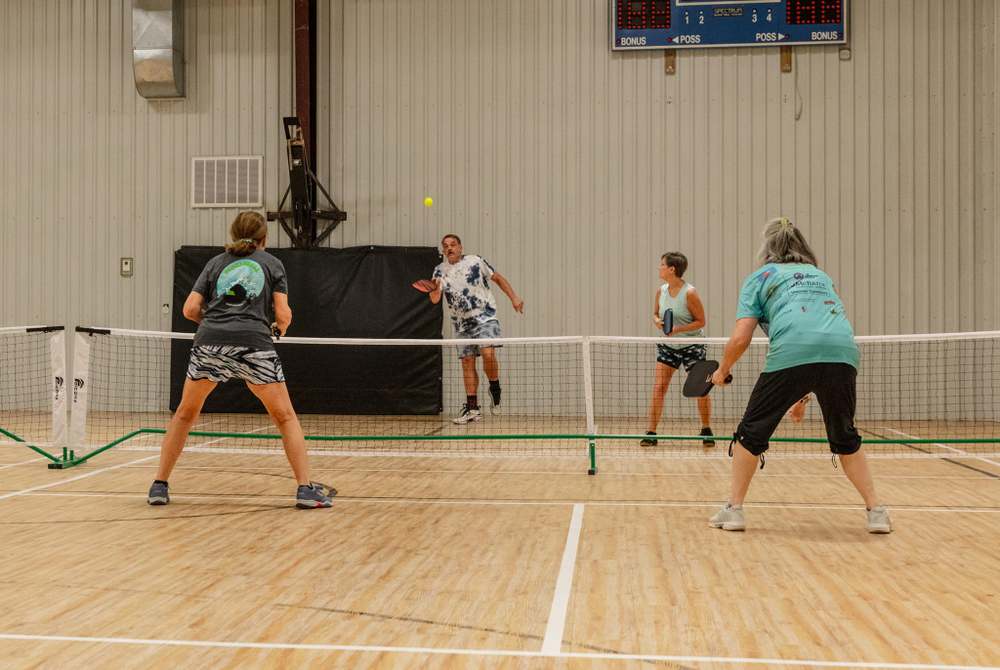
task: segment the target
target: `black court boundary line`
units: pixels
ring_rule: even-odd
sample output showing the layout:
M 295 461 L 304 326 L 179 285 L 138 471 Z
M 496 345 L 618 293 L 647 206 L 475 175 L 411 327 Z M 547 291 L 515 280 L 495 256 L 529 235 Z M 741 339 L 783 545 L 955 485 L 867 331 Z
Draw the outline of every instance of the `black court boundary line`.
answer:
M 942 461 L 968 469 L 995 479 L 1000 479 L 1000 474 L 989 471 L 949 458 L 943 456 Z M 899 441 L 902 445 L 916 451 L 927 454 L 934 454 L 935 452 L 915 444 L 911 444 L 904 441 Z M 871 430 L 866 428 L 860 428 L 858 432 L 868 433 L 875 437 L 882 439 L 894 439 Z M 862 440 L 862 447 L 864 445 Z

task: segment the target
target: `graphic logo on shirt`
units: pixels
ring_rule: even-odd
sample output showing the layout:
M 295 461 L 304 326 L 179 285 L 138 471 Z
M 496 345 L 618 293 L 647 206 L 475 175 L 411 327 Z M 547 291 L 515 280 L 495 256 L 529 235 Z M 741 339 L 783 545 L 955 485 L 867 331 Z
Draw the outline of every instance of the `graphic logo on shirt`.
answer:
M 769 265 L 764 267 L 759 273 L 756 278 L 756 282 L 763 284 L 767 280 L 774 270 L 775 268 Z
M 793 276 L 795 280 L 796 280 L 800 281 L 805 278 L 804 274 L 800 272 L 796 272 Z
M 261 295 L 264 289 L 265 278 L 264 271 L 256 261 L 243 259 L 229 264 L 222 270 L 216 284 L 216 294 L 223 297 L 224 301 L 228 304 L 238 305 L 255 299 Z

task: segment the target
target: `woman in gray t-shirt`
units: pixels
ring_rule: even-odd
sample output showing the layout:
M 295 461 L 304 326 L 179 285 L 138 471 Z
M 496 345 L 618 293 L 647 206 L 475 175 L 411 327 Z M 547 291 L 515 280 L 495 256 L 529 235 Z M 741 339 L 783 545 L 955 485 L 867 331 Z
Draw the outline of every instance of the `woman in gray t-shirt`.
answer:
M 226 251 L 207 262 L 183 306 L 183 316 L 199 324 L 194 340 L 181 401 L 163 439 L 157 476 L 149 491 L 148 504 L 160 505 L 169 503 L 168 478 L 184 446 L 186 439 L 208 396 L 218 384 L 235 377 L 243 380 L 251 391 L 262 401 L 281 433 L 286 454 L 298 482 L 297 508 L 331 507 L 331 500 L 324 490 L 311 482 L 303 432 L 289 397 L 280 360 L 275 350 L 272 334 L 284 335 L 292 316 L 287 297 L 287 281 L 283 264 L 265 251 L 267 231 L 265 219 L 258 213 L 249 211 L 238 214 L 230 228 L 232 243 L 226 246 Z

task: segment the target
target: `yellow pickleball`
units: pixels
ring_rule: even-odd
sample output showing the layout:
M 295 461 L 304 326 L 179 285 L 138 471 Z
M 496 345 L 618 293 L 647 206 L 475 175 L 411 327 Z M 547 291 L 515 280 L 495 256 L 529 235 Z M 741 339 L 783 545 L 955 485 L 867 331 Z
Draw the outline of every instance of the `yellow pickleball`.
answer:
M 423 200 L 423 202 L 424 206 L 429 208 L 433 206 L 433 200 L 430 196 L 426 196 Z

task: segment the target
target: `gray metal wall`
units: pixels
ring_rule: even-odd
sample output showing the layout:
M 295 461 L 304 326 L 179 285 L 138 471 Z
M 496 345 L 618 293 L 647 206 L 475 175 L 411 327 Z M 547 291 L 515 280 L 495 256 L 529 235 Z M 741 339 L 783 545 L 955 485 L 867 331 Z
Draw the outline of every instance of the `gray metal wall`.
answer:
M 993 0 L 853 0 L 851 61 L 839 61 L 836 48 L 797 49 L 794 74 L 780 74 L 777 49 L 680 52 L 677 76 L 666 76 L 661 53 L 610 53 L 607 0 L 333 0 L 320 4 L 320 172 L 350 216 L 331 244 L 435 244 L 443 232 L 455 231 L 506 274 L 526 300 L 527 315 L 516 318 L 504 300 L 501 311 L 507 334 L 653 334 L 648 322 L 659 253 L 680 248 L 692 258 L 690 277 L 708 304 L 710 335 L 728 332 L 740 278 L 752 268 L 757 234 L 765 218 L 785 212 L 804 228 L 843 293 L 859 334 L 1000 328 L 1000 234 L 996 233 L 1000 189 L 999 4 Z M 181 244 L 221 243 L 233 211 L 194 211 L 188 206 L 191 155 L 264 154 L 266 207 L 274 208 L 284 186 L 285 161 L 278 119 L 293 109 L 291 3 L 284 0 L 188 2 L 187 23 L 188 99 L 174 103 L 139 99 L 131 82 L 129 2 L 9 0 L 0 4 L 0 231 L 3 324 L 51 321 L 157 329 L 170 328 L 161 306 L 170 301 L 172 251 Z M 135 256 L 137 277 L 118 278 L 118 257 Z M 436 198 L 431 210 L 420 205 L 424 194 Z
M 433 241 L 451 229 L 463 235 L 467 250 L 485 254 L 525 294 L 528 316 L 521 320 L 504 308 L 509 334 L 653 334 L 649 320 L 659 254 L 679 248 L 691 257 L 690 280 L 700 289 L 708 307 L 710 335 L 729 332 L 740 280 L 752 267 L 758 232 L 766 219 L 784 212 L 802 226 L 844 294 L 859 334 L 1000 328 L 997 219 L 998 29 L 1000 2 L 964 0 L 853 0 L 852 60 L 839 61 L 837 48 L 797 49 L 794 74 L 781 74 L 777 48 L 679 52 L 677 76 L 665 76 L 662 52 L 609 53 L 607 0 L 516 0 L 500 3 L 440 0 L 381 2 L 346 0 L 328 14 L 330 129 L 325 155 L 337 158 L 321 166 L 353 214 L 337 244 Z M 436 197 L 433 210 L 419 206 L 424 193 Z
M 0 311 L 4 325 L 45 322 L 170 329 L 170 318 L 162 306 L 172 301 L 173 251 L 182 244 L 222 244 L 232 211 L 190 209 L 190 158 L 199 155 L 264 154 L 267 205 L 276 205 L 287 170 L 279 117 L 291 112 L 293 95 L 291 4 L 283 0 L 244 2 L 200 0 L 186 4 L 187 99 L 177 101 L 148 101 L 138 96 L 133 82 L 131 2 L 127 0 L 8 0 L 0 3 L 0 201 L 3 207 Z M 129 280 L 119 277 L 119 257 L 135 257 L 135 276 Z

